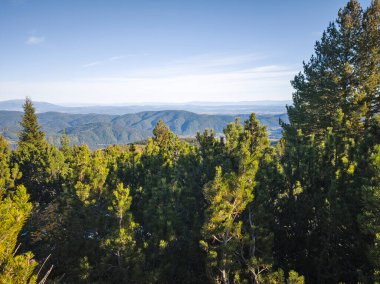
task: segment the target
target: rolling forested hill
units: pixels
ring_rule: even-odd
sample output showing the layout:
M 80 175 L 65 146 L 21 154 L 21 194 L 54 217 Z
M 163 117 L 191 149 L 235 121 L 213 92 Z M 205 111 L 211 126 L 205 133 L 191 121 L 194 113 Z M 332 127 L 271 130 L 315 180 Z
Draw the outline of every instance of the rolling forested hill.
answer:
M 214 115 L 198 114 L 186 111 L 170 110 L 165 111 L 149 111 L 120 115 L 98 114 L 73 114 L 57 112 L 49 112 L 37 114 L 39 121 L 50 142 L 58 145 L 61 135 L 66 132 L 69 137 L 71 142 L 75 144 L 87 144 L 92 148 L 101 148 L 107 145 L 114 144 L 124 144 L 144 140 L 152 135 L 152 130 L 161 118 L 175 134 L 185 137 L 195 136 L 198 131 L 203 132 L 206 128 L 210 129 L 214 129 L 216 134 L 222 134 L 224 127 L 238 117 L 243 121 L 249 117 L 245 114 L 239 115 Z M 7 138 L 12 143 L 16 143 L 20 129 L 19 122 L 22 116 L 22 112 L 14 111 L 0 111 L 0 134 Z M 264 114 L 257 117 L 263 124 L 267 125 L 270 138 L 276 140 L 281 136 L 281 129 L 279 125 L 279 119 L 287 121 L 287 114 Z

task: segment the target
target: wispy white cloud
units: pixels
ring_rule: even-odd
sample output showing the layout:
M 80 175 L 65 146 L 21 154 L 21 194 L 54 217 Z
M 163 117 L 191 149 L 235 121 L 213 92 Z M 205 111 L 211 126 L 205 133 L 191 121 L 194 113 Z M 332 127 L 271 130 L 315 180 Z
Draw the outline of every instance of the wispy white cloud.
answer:
M 111 57 L 107 60 L 110 61 L 112 61 L 110 62 L 120 60 L 125 58 L 125 56 L 115 56 Z
M 96 66 L 102 64 L 102 61 L 94 61 L 83 65 L 84 69 L 85 68 Z
M 128 65 L 128 69 L 119 69 L 113 74 L 91 75 L 90 69 L 83 73 L 88 77 L 76 77 L 71 80 L 20 82 L 14 81 L 0 82 L 0 97 L 7 96 L 7 98 L 22 98 L 29 94 L 33 99 L 61 103 L 73 102 L 78 103 L 96 103 L 100 104 L 121 103 L 152 102 L 226 101 L 281 100 L 291 99 L 292 89 L 290 81 L 298 71 L 294 66 L 278 65 L 269 65 L 267 60 L 263 60 L 264 56 L 253 54 L 230 55 L 204 55 L 189 57 L 171 61 L 153 66 L 134 68 Z M 106 59 L 87 63 L 83 67 L 91 67 L 108 64 L 128 57 L 126 56 L 114 56 Z
M 125 76 L 134 77 L 144 77 L 159 78 L 171 76 L 182 76 L 190 74 L 199 74 L 222 73 L 234 70 L 241 70 L 258 64 L 258 62 L 266 57 L 262 55 L 250 53 L 251 54 L 244 54 L 232 55 L 228 54 L 208 55 L 208 54 L 193 56 L 169 61 L 161 64 L 133 69 L 124 74 Z
M 125 56 L 112 56 L 114 57 L 109 57 L 108 59 L 96 61 L 90 62 L 82 65 L 82 67 L 87 68 L 96 66 L 105 64 L 116 61 L 120 60 L 125 58 Z
M 25 42 L 28 45 L 37 45 L 41 44 L 45 42 L 45 37 L 41 36 L 29 36 Z
M 85 103 L 127 103 L 150 102 L 178 102 L 201 101 L 248 101 L 269 99 L 274 100 L 286 100 L 291 98 L 292 89 L 289 82 L 297 72 L 288 66 L 268 65 L 233 71 L 209 73 L 193 73 L 155 77 L 150 74 L 146 76 L 117 76 L 85 78 L 68 81 L 40 82 L 0 82 L 0 96 L 6 96 L 14 98 L 18 97 L 22 98 L 29 94 L 34 99 L 62 103 L 68 102 Z

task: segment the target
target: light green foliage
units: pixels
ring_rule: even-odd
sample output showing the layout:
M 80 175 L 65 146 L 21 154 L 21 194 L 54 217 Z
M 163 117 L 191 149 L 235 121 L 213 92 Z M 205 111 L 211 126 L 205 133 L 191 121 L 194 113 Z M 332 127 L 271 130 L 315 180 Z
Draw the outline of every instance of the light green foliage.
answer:
M 32 209 L 32 205 L 28 201 L 29 197 L 24 186 L 18 186 L 13 192 L 9 191 L 6 196 L 0 198 L 0 283 L 35 283 L 37 279 L 36 275 L 34 271 L 37 263 L 33 258 L 33 254 L 29 252 L 17 255 L 17 238 Z
M 71 154 L 70 152 L 71 150 L 70 145 L 70 141 L 66 133 L 65 132 L 62 136 L 60 141 L 61 145 L 60 149 L 63 153 L 65 156 L 69 156 Z
M 229 279 L 238 265 L 235 256 L 240 249 L 240 243 L 243 239 L 242 224 L 240 218 L 247 205 L 253 198 L 251 188 L 249 183 L 233 174 L 222 176 L 222 171 L 220 167 L 216 169 L 216 175 L 214 181 L 205 187 L 204 192 L 206 201 L 210 204 L 205 213 L 206 221 L 203 227 L 203 236 L 204 240 L 201 244 L 208 254 L 208 265 L 211 276 L 219 282 L 224 283 L 229 283 Z
M 130 281 L 139 274 L 139 265 L 142 260 L 142 254 L 136 245 L 135 230 L 139 227 L 133 220 L 130 210 L 132 199 L 129 195 L 130 191 L 128 188 L 124 188 L 123 184 L 119 183 L 113 193 L 112 205 L 108 209 L 114 214 L 115 220 L 114 226 L 111 234 L 105 237 L 105 238 L 101 245 L 105 251 L 105 255 L 102 259 L 103 264 L 109 272 L 107 274 L 111 273 L 112 278 L 112 282 L 119 281 Z
M 132 216 L 126 214 L 130 208 L 132 200 L 132 199 L 129 195 L 130 191 L 128 188 L 124 188 L 122 183 L 118 184 L 116 189 L 113 193 L 114 197 L 114 199 L 112 202 L 112 207 L 110 207 L 110 209 L 116 216 L 118 220 L 120 226 L 121 226 L 124 220 L 129 223 L 130 221 L 131 220 L 127 220 Z
M 278 271 L 271 272 L 264 275 L 260 275 L 257 280 L 256 283 L 275 284 L 304 284 L 305 282 L 304 277 L 299 275 L 298 273 L 292 270 L 288 272 L 288 278 L 285 278 L 285 274 L 283 270 L 281 269 L 276 270 Z
M 11 173 L 11 169 L 9 168 L 10 160 L 10 149 L 9 149 L 7 141 L 1 136 L 0 137 L 0 199 L 5 193 L 7 188 L 12 187 L 13 187 L 13 182 Z
M 85 257 L 81 258 L 79 262 L 79 266 L 80 270 L 79 275 L 79 279 L 84 282 L 88 282 L 91 278 L 91 273 L 93 269 L 90 264 L 86 255 Z
M 208 206 L 205 212 L 205 221 L 202 232 L 203 239 L 201 245 L 208 255 L 209 274 L 220 283 L 228 283 L 237 277 L 240 279 L 247 278 L 257 282 L 260 274 L 270 271 L 272 265 L 263 259 L 263 254 L 259 257 L 256 252 L 264 249 L 257 247 L 256 239 L 258 232 L 255 227 L 265 227 L 265 221 L 261 224 L 254 224 L 253 215 L 262 214 L 255 210 L 254 191 L 256 184 L 255 178 L 261 162 L 270 146 L 265 127 L 261 127 L 253 113 L 243 126 L 239 125 L 239 120 L 227 126 L 224 132 L 226 137 L 225 148 L 226 159 L 230 159 L 231 164 L 224 164 L 225 170 L 217 166 L 214 180 L 206 185 L 204 189 L 204 196 L 207 202 Z
M 94 204 L 104 194 L 105 188 L 105 184 L 109 170 L 107 167 L 107 161 L 104 153 L 100 150 L 96 151 L 92 154 L 87 145 L 73 148 L 73 158 L 72 163 L 70 166 L 71 171 L 69 179 L 74 182 L 75 181 L 74 187 L 77 195 L 82 202 L 87 205 L 90 204 Z
M 243 131 L 243 127 L 240 122 L 240 118 L 236 118 L 234 123 L 232 123 L 228 124 L 224 130 L 225 138 L 225 146 L 228 152 L 232 154 L 233 153 L 238 150 L 239 143 L 239 139 Z
M 292 271 L 289 272 L 289 275 L 287 280 L 287 284 L 303 284 L 305 283 L 304 276 L 301 276 L 296 272 L 292 270 Z

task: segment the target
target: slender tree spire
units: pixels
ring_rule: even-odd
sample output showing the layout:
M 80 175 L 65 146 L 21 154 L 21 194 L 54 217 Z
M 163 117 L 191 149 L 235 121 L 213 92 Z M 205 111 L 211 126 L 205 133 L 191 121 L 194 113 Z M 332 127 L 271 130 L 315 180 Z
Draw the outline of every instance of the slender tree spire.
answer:
M 35 109 L 30 98 L 27 97 L 23 106 L 24 111 L 24 115 L 20 124 L 22 126 L 22 130 L 19 135 L 19 143 L 29 143 L 33 144 L 37 147 L 42 145 L 45 140 L 45 135 L 41 130 L 41 126 L 39 125 L 37 117 L 35 113 Z

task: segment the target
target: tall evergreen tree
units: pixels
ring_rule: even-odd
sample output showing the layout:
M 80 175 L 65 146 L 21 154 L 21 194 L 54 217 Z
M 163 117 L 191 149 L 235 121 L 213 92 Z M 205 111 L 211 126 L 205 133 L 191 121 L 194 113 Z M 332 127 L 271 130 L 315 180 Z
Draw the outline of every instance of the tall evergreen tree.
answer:
M 19 135 L 19 143 L 20 147 L 23 143 L 29 143 L 33 145 L 37 148 L 45 146 L 46 142 L 45 139 L 45 135 L 41 129 L 41 127 L 38 122 L 38 119 L 35 112 L 35 109 L 30 98 L 27 97 L 23 106 L 24 114 L 21 122 L 20 123 L 22 129 Z
M 322 137 L 328 127 L 333 127 L 334 131 L 342 132 L 352 136 L 363 132 L 365 120 L 370 120 L 379 110 L 379 54 L 378 42 L 379 36 L 379 1 L 375 0 L 364 14 L 358 1 L 352 0 L 344 8 L 340 10 L 336 22 L 331 24 L 323 34 L 322 39 L 315 44 L 315 54 L 311 58 L 309 62 L 304 64 L 303 73 L 298 74 L 292 82 L 295 92 L 293 96 L 293 106 L 288 107 L 288 113 L 291 123 L 306 134 L 314 133 L 317 137 Z
M 281 164 L 284 177 L 284 184 L 279 201 L 282 208 L 277 215 L 279 222 L 278 230 L 275 234 L 275 249 L 280 265 L 288 269 L 295 268 L 306 276 L 307 281 L 324 282 L 355 281 L 373 282 L 375 267 L 369 256 L 369 250 L 376 251 L 375 238 L 376 230 L 362 230 L 371 219 L 362 218 L 367 212 L 369 217 L 378 214 L 377 208 L 372 206 L 376 190 L 366 182 L 377 180 L 375 172 L 367 164 L 378 142 L 373 125 L 378 116 L 379 72 L 379 1 L 374 1 L 364 13 L 357 1 L 351 0 L 339 13 L 336 22 L 331 24 L 315 47 L 315 54 L 304 67 L 303 73 L 298 74 L 292 83 L 296 91 L 293 95 L 294 106 L 287 107 L 291 125 L 284 126 L 284 150 Z
M 48 144 L 42 131 L 40 126 L 31 100 L 27 98 L 24 105 L 24 115 L 21 122 L 22 129 L 19 136 L 19 141 L 17 150 L 12 153 L 12 163 L 19 166 L 22 175 L 16 184 L 22 184 L 26 186 L 31 197 L 32 202 L 40 203 L 41 205 L 46 204 L 53 199 L 62 188 L 60 177 L 64 167 L 64 162 L 62 153 L 56 147 Z
M 271 220 L 265 220 L 264 215 L 272 217 L 264 212 L 271 212 L 264 209 L 256 202 L 255 191 L 262 197 L 266 189 L 264 185 L 256 189 L 256 177 L 260 164 L 262 168 L 267 158 L 266 153 L 270 154 L 269 142 L 265 127 L 261 127 L 253 113 L 242 127 L 238 120 L 228 125 L 224 131 L 226 138 L 225 159 L 229 160 L 229 163 L 224 163 L 224 169 L 217 167 L 215 178 L 204 187 L 204 194 L 208 205 L 205 212 L 205 221 L 202 232 L 203 239 L 200 243 L 206 252 L 208 257 L 207 263 L 210 278 L 219 283 L 226 283 L 244 281 L 248 280 L 257 283 L 261 281 L 266 281 L 264 276 L 272 273 L 272 238 L 265 235 L 270 229 Z

